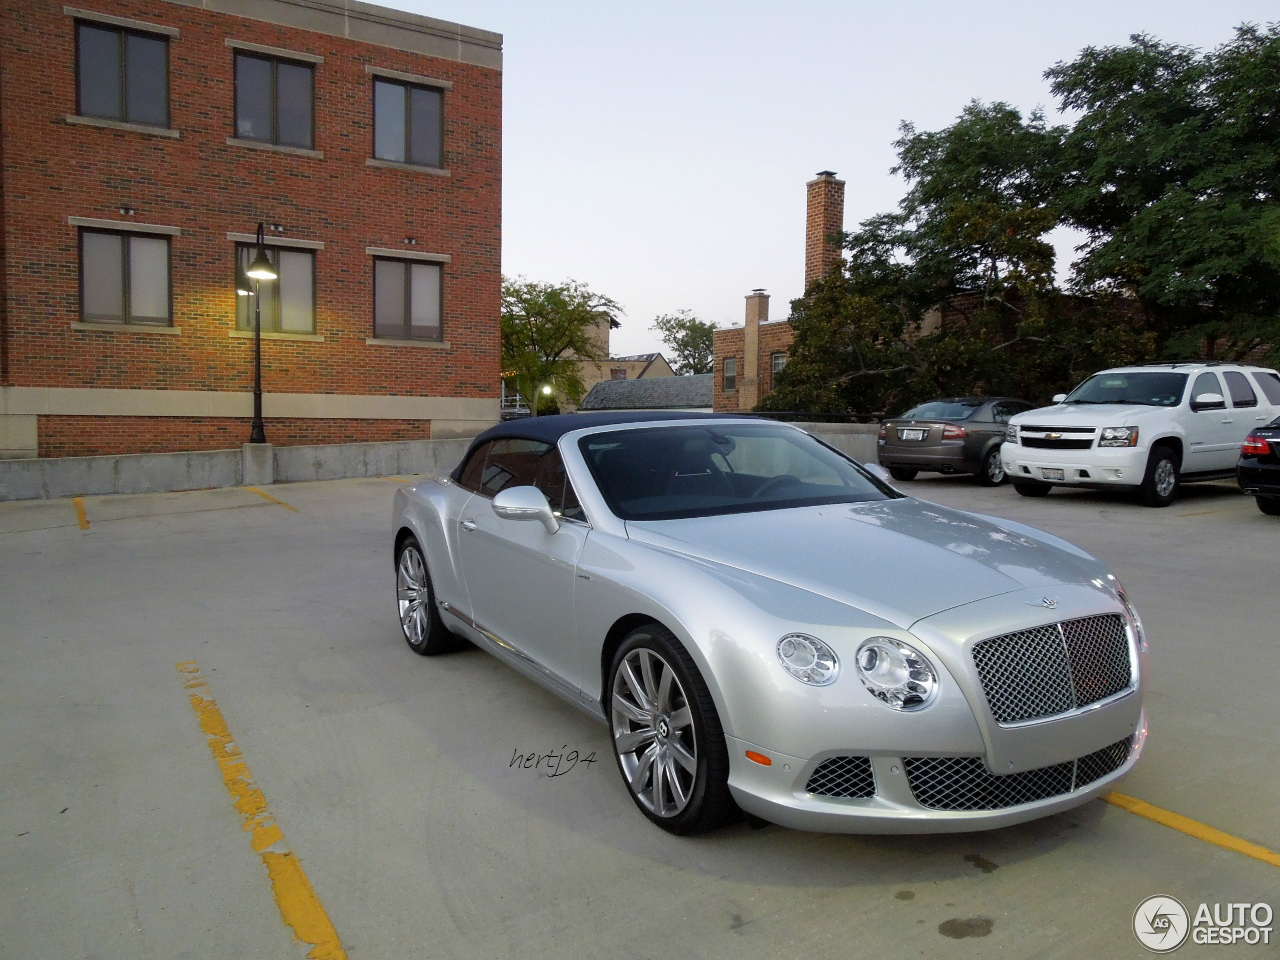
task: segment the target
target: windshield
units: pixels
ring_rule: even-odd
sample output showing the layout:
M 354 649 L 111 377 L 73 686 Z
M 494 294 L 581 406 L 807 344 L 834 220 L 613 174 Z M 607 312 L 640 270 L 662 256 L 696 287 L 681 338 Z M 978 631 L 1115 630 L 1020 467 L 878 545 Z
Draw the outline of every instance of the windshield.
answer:
M 1188 374 L 1167 372 L 1122 372 L 1118 373 L 1103 373 L 1092 376 L 1073 391 L 1064 402 L 1071 404 L 1120 404 L 1162 406 L 1171 407 L 1180 405 Z
M 904 413 L 900 419 L 919 419 L 953 421 L 965 420 L 972 416 L 985 401 L 981 400 L 938 400 L 922 404 Z
M 887 500 L 899 495 L 841 455 L 802 432 L 773 424 L 729 424 L 631 429 L 587 435 L 578 444 L 600 490 L 614 514 L 625 520 L 666 520 L 834 503 Z

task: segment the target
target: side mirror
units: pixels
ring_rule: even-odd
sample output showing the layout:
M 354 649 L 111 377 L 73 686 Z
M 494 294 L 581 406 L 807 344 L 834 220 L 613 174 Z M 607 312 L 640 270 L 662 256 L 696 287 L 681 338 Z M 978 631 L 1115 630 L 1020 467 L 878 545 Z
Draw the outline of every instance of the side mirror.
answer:
M 497 516 L 506 520 L 533 520 L 540 521 L 549 534 L 558 532 L 559 523 L 543 493 L 534 486 L 518 486 L 503 489 L 494 496 L 492 503 L 492 509 Z
M 1205 410 L 1210 410 L 1225 409 L 1225 400 L 1222 395 L 1215 393 L 1205 393 L 1193 398 L 1191 405 L 1191 409 L 1197 412 Z
M 1067 399 L 1067 394 L 1063 393 L 1055 394 L 1052 399 L 1054 403 L 1062 403 Z

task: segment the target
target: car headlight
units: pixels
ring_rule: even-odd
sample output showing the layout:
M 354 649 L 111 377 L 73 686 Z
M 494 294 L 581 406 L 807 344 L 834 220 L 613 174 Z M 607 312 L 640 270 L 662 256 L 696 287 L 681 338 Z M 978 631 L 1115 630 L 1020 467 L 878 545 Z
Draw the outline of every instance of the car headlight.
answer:
M 1006 427 L 1005 441 L 1016 444 L 1018 443 L 1018 426 L 1011 424 Z
M 858 649 L 855 660 L 860 679 L 871 694 L 893 709 L 904 711 L 916 710 L 927 706 L 936 697 L 938 686 L 937 675 L 929 661 L 918 651 L 904 642 L 886 637 L 873 637 L 863 642 Z
M 1135 427 L 1108 427 L 1102 429 L 1098 443 L 1098 447 L 1132 447 L 1137 445 L 1139 429 Z
M 834 651 L 822 641 L 814 637 L 801 634 L 789 634 L 781 639 L 777 646 L 777 655 L 785 670 L 796 679 L 813 686 L 825 686 L 835 681 L 839 672 L 839 661 Z

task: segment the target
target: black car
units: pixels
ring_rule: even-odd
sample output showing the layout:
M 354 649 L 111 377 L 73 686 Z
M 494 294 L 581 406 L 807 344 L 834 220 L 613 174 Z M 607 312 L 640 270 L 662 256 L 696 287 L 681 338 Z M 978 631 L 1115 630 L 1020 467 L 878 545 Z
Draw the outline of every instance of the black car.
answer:
M 1008 397 L 957 397 L 936 399 L 920 405 L 897 417 L 881 422 L 878 444 L 879 461 L 896 480 L 910 481 L 921 471 L 973 474 L 981 485 L 994 486 L 1004 482 L 1005 476 L 1000 451 L 1010 417 L 1033 408 L 1034 404 Z
M 1237 464 L 1237 477 L 1240 488 L 1247 494 L 1255 496 L 1259 508 L 1263 513 L 1275 516 L 1280 515 L 1280 417 L 1266 426 L 1253 430 L 1243 444 L 1240 458 Z

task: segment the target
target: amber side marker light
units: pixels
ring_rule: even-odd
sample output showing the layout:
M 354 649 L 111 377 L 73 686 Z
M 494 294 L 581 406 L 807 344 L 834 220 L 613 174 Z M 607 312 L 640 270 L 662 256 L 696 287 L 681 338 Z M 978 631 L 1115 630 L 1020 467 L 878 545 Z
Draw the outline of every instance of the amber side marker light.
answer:
M 771 766 L 772 762 L 770 758 L 755 751 L 747 750 L 744 755 L 750 760 L 758 764 L 765 766 Z

